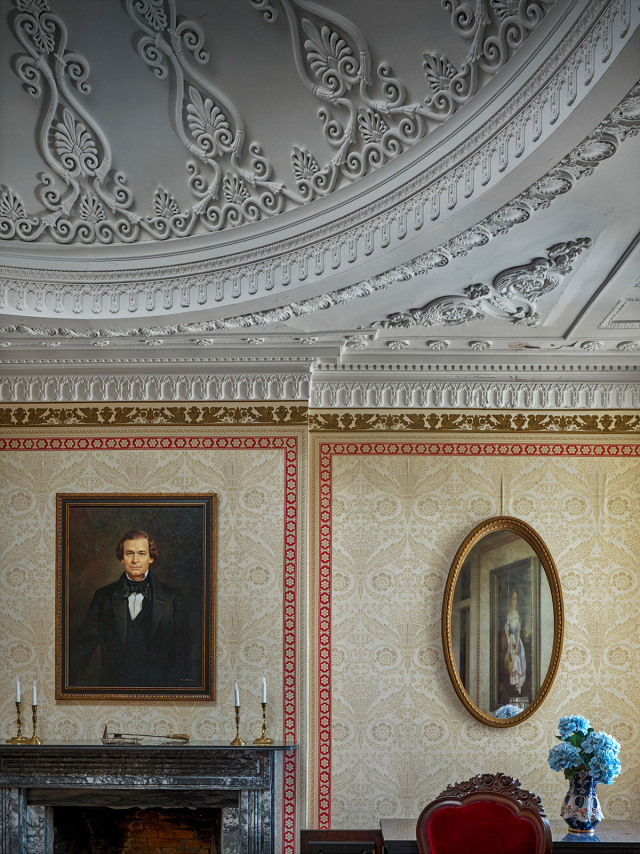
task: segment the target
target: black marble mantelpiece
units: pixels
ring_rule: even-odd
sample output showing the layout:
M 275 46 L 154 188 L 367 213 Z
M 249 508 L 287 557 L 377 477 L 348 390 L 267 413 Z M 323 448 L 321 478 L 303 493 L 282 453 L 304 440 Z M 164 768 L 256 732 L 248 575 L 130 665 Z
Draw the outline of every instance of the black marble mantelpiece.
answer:
M 274 832 L 278 818 L 276 791 L 282 751 L 295 749 L 285 745 L 234 747 L 212 743 L 129 745 L 44 744 L 40 746 L 0 745 L 0 843 L 2 854 L 52 854 L 52 808 L 57 805 L 121 806 L 125 805 L 167 807 L 185 804 L 196 806 L 216 806 L 224 809 L 223 854 L 278 854 Z

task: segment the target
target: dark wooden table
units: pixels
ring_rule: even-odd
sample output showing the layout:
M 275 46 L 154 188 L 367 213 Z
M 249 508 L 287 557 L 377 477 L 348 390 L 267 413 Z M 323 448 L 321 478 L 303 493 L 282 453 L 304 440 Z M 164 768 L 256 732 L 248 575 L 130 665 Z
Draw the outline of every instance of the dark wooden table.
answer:
M 559 819 L 550 819 L 552 833 L 553 851 L 563 854 L 625 854 L 640 854 L 640 821 L 604 819 L 597 827 L 595 835 L 569 834 L 569 829 L 565 822 Z M 383 837 L 384 850 L 389 854 L 417 854 L 416 829 L 416 819 L 382 819 L 380 823 Z

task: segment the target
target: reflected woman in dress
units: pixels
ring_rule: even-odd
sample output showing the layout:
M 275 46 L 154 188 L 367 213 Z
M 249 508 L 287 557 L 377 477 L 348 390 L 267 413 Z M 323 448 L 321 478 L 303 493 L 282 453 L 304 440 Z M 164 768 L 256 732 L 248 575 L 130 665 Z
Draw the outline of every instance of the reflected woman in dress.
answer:
M 509 673 L 510 685 L 516 689 L 519 695 L 526 678 L 526 662 L 524 646 L 521 637 L 521 620 L 518 611 L 518 596 L 516 588 L 511 591 L 510 600 L 510 608 L 508 612 L 504 628 L 507 644 L 507 651 L 505 657 L 505 665 Z

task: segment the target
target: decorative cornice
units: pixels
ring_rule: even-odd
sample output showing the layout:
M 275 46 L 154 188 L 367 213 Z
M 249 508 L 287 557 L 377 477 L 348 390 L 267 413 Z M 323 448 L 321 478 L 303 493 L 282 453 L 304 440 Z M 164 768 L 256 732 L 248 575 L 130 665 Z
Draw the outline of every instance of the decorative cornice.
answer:
M 477 411 L 473 412 L 461 410 L 415 412 L 399 409 L 387 409 L 376 411 L 367 410 L 353 411 L 309 411 L 309 428 L 311 432 L 409 432 L 437 433 L 542 434 L 563 434 L 640 435 L 640 416 L 636 411 L 626 412 L 569 411 L 565 412 L 534 411 L 518 412 Z
M 463 372 L 459 365 L 392 365 L 387 367 L 372 365 L 339 366 L 311 363 L 298 365 L 296 370 L 266 370 L 259 364 L 239 364 L 234 369 L 223 363 L 204 373 L 195 366 L 191 373 L 182 365 L 178 371 L 162 364 L 156 372 L 141 373 L 133 366 L 113 365 L 101 372 L 71 373 L 68 364 L 42 374 L 33 364 L 34 373 L 0 375 L 0 401 L 48 404 L 52 402 L 123 402 L 224 401 L 241 401 L 254 404 L 293 400 L 308 403 L 315 408 L 381 409 L 388 407 L 415 409 L 445 409 L 449 408 L 510 410 L 544 408 L 567 409 L 590 408 L 613 409 L 640 408 L 640 389 L 637 367 L 621 364 L 617 370 L 618 380 L 612 383 L 607 368 L 574 363 L 564 368 L 544 368 L 544 378 L 534 366 L 506 364 L 468 366 Z
M 265 296 L 291 286 L 326 277 L 377 251 L 397 246 L 410 230 L 421 231 L 427 223 L 444 217 L 443 199 L 447 215 L 463 201 L 479 193 L 499 173 L 506 172 L 543 140 L 564 110 L 573 108 L 588 89 L 593 85 L 630 35 L 635 11 L 626 0 L 596 0 L 589 5 L 562 44 L 554 47 L 553 54 L 508 103 L 451 153 L 396 190 L 350 214 L 319 228 L 307 228 L 304 233 L 259 249 L 226 255 L 212 260 L 143 270 L 93 271 L 90 276 L 64 271 L 41 271 L 5 267 L 0 298 L 4 310 L 24 312 L 66 312 L 89 316 L 127 312 L 131 315 L 218 307 L 242 297 Z M 531 197 L 520 210 L 508 209 L 504 214 L 523 222 L 531 213 L 571 187 L 576 178 L 587 173 L 597 159 L 592 149 L 576 174 L 539 182 L 530 189 Z M 274 315 L 305 313 L 348 297 L 348 289 L 316 300 L 304 300 L 274 311 Z M 216 329 L 273 322 L 270 312 L 222 320 Z M 10 238 L 18 218 L 14 199 L 6 194 L 0 206 L 9 219 L 4 234 Z M 364 296 L 368 290 L 363 284 L 354 286 Z M 383 275 L 394 279 L 394 271 Z
M 7 406 L 0 407 L 0 427 L 17 427 L 21 428 L 40 427 L 129 427 L 150 426 L 163 427 L 266 426 L 305 426 L 307 422 L 307 405 L 286 404 L 274 405 L 270 404 L 235 406 L 186 403 L 182 405 L 168 406 L 159 404 L 152 406 L 134 405 L 92 406 L 43 406 L 39 407 Z

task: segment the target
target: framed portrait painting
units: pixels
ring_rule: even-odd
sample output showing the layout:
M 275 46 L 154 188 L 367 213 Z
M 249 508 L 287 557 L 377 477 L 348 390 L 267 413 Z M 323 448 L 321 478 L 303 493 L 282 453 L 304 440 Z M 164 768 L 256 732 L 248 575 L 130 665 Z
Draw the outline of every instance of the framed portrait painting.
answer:
M 216 494 L 56 494 L 56 699 L 215 699 L 215 600 Z

